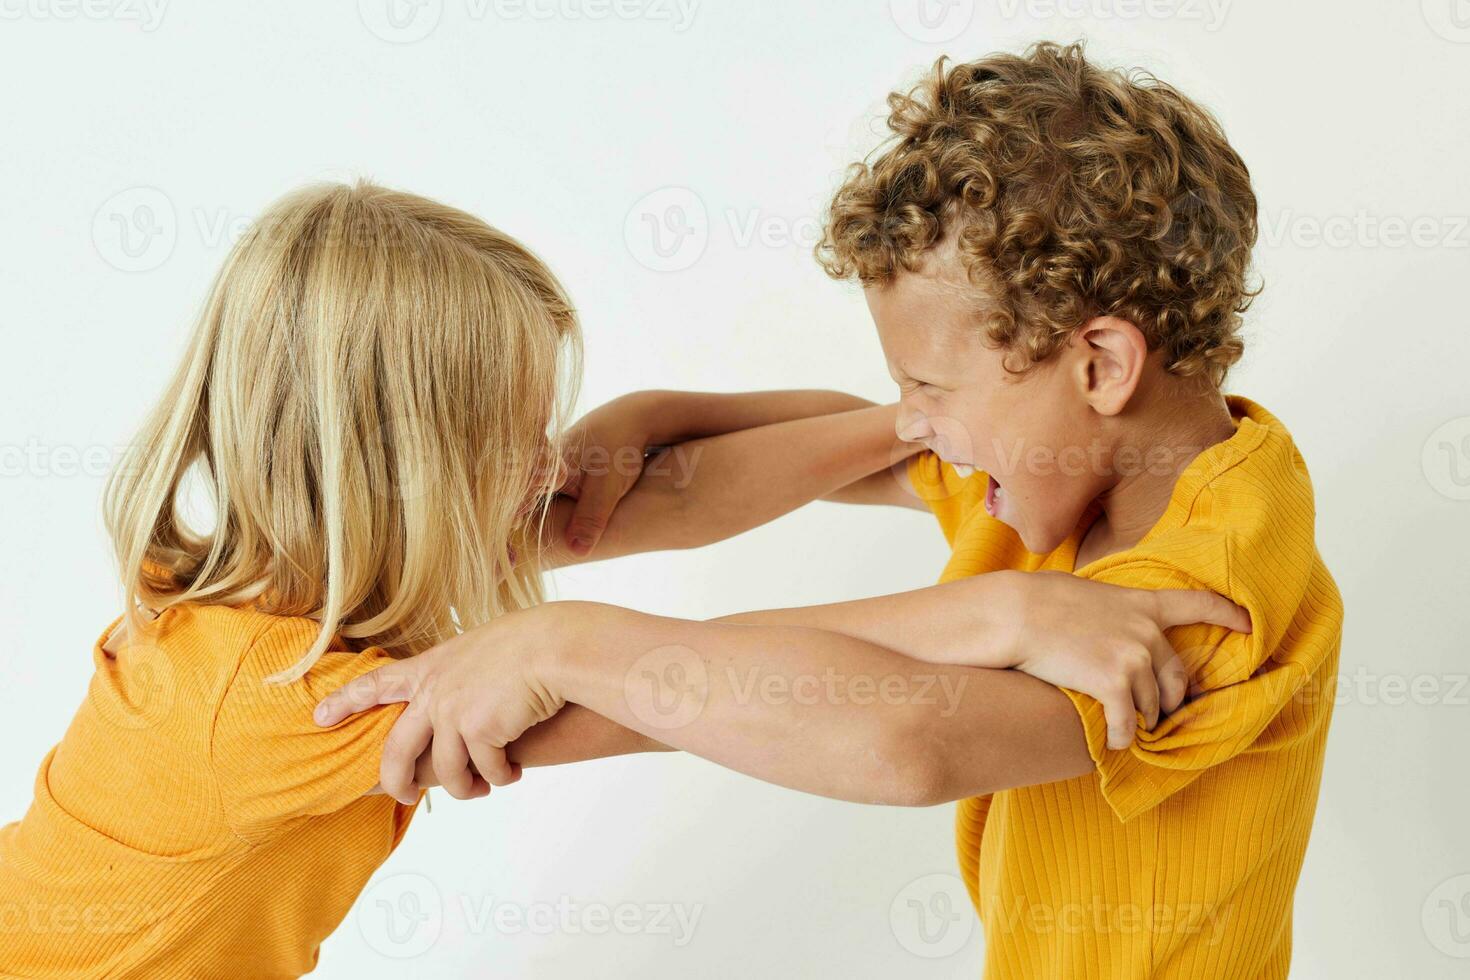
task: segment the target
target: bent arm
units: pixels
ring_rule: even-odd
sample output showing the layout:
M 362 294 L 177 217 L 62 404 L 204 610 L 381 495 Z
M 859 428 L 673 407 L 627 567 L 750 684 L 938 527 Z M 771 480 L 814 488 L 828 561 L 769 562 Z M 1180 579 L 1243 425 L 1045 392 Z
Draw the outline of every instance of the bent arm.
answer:
M 874 406 L 874 402 L 841 391 L 814 389 L 722 393 L 655 390 L 634 392 L 617 400 L 638 400 L 638 412 L 656 421 L 649 436 L 651 445 L 666 446 L 804 418 L 830 415 Z
M 574 502 L 562 498 L 554 503 L 542 540 L 547 543 L 542 556 L 552 567 L 649 551 L 694 548 L 723 540 L 766 523 L 817 499 L 837 494 L 865 478 L 892 482 L 895 498 L 902 495 L 902 462 L 920 447 L 898 442 L 894 434 L 895 406 L 870 406 L 836 414 L 796 419 L 684 442 L 664 449 L 649 459 L 639 480 L 614 511 L 599 543 L 587 556 L 575 555 L 564 545 L 562 532 L 573 514 Z

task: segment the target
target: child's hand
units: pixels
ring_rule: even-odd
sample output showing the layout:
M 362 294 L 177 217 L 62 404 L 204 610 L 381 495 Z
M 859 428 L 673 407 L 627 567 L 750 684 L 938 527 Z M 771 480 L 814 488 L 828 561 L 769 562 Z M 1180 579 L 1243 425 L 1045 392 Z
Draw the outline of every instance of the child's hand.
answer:
M 556 714 L 565 702 L 547 685 L 543 665 L 554 643 L 554 623 L 574 622 L 574 615 L 564 610 L 553 618 L 537 611 L 550 608 L 543 606 L 505 616 L 490 624 L 465 633 L 416 656 L 374 670 L 331 694 L 318 705 L 313 717 L 318 725 L 329 728 L 354 713 L 382 704 L 409 702 L 388 736 L 383 749 L 379 787 L 401 803 L 410 804 L 417 798 L 416 764 L 425 750 L 430 748 L 435 779 L 453 796 L 462 800 L 485 795 L 489 786 L 505 786 L 520 779 L 520 767 L 507 759 L 506 748 L 526 730 Z
M 1143 714 L 1146 727 L 1152 730 L 1162 712 L 1171 712 L 1183 702 L 1188 688 L 1188 673 L 1163 631 L 1173 626 L 1207 622 L 1243 633 L 1252 631 L 1248 612 L 1228 599 L 1208 591 L 1134 589 L 1092 581 L 1061 572 L 1027 573 L 1016 580 L 1023 589 L 1011 635 L 1014 667 L 1057 686 L 1072 688 L 1101 702 L 1108 724 L 1108 747 L 1125 749 L 1133 742 L 1137 713 Z
M 661 410 L 651 392 L 635 392 L 612 401 L 588 413 L 569 430 L 566 439 L 568 480 L 561 493 L 577 501 L 565 534 L 566 545 L 578 556 L 586 556 L 597 544 L 618 504 L 637 482 L 643 471 L 647 452 L 653 446 Z

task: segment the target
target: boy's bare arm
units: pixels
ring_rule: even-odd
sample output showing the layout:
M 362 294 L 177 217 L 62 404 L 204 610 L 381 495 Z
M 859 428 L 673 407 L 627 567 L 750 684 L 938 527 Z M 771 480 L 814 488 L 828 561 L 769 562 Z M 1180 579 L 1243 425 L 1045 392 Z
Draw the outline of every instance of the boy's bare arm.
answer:
M 510 745 L 507 754 L 512 763 L 519 767 L 546 767 L 645 752 L 673 751 L 668 746 L 650 737 L 611 721 L 579 705 L 568 704 L 554 716 L 532 727 Z M 433 767 L 432 750 L 424 750 L 417 759 L 415 783 L 419 788 L 431 788 L 441 785 Z M 383 789 L 379 784 L 365 795 L 382 795 Z
M 418 708 L 401 716 L 383 749 L 383 789 L 406 803 L 417 795 L 416 762 L 430 743 L 465 747 L 462 767 L 474 766 L 498 786 L 515 780 L 517 770 L 489 744 L 508 745 L 571 698 L 631 731 L 775 784 L 844 800 L 895 805 L 929 805 L 1015 786 L 1072 778 L 1093 768 L 1080 720 L 1067 697 L 1054 687 L 1019 672 L 924 664 L 849 636 L 799 627 L 751 626 L 667 619 L 595 604 L 557 603 L 510 615 L 424 654 L 381 668 L 329 697 L 318 711 L 318 723 L 332 725 L 347 713 L 410 698 Z M 642 698 L 650 672 L 657 686 L 673 664 L 694 684 L 688 710 L 669 717 Z M 469 773 L 435 759 L 434 769 L 461 784 L 450 792 L 468 797 Z M 669 663 L 649 661 L 649 654 L 675 658 Z
M 1108 723 L 1110 748 L 1122 749 L 1132 742 L 1139 714 L 1148 730 L 1182 703 L 1190 687 L 1187 671 L 1164 631 L 1176 626 L 1205 621 L 1247 634 L 1252 629 L 1248 612 L 1228 599 L 1211 591 L 1131 589 L 1056 572 L 999 571 L 907 592 L 831 604 L 740 613 L 718 621 L 736 624 L 807 627 L 841 633 L 921 661 L 997 669 L 1016 668 L 1048 682 L 1087 694 L 1102 704 Z
M 693 548 L 719 541 L 757 527 L 819 498 L 838 496 L 864 478 L 892 483 L 894 502 L 907 497 L 903 461 L 921 447 L 898 442 L 894 434 L 895 406 L 870 406 L 834 414 L 795 419 L 683 442 L 660 451 L 648 460 L 633 486 L 613 510 L 595 547 L 579 555 L 566 544 L 564 530 L 574 519 L 575 501 L 557 500 L 543 535 L 546 561 L 555 566 L 657 550 Z
M 544 531 L 549 564 L 554 566 L 656 550 L 696 547 L 738 534 L 825 495 L 832 499 L 853 499 L 849 490 L 854 481 L 874 485 L 906 504 L 901 465 L 896 476 L 888 467 L 891 456 L 912 451 L 895 442 L 892 410 L 840 392 L 818 391 L 782 391 L 727 395 L 643 391 L 638 414 L 648 417 L 668 416 L 665 428 L 647 430 L 653 442 L 675 442 L 641 467 L 635 484 L 616 508 L 592 554 L 578 556 L 566 545 L 566 533 L 579 502 L 559 498 Z M 646 751 L 666 751 L 670 747 L 577 705 L 569 705 L 555 716 L 531 728 L 509 748 L 510 758 L 520 766 L 549 766 Z M 438 785 L 427 750 L 419 760 L 420 787 Z M 615 471 L 619 463 L 611 451 L 593 462 Z

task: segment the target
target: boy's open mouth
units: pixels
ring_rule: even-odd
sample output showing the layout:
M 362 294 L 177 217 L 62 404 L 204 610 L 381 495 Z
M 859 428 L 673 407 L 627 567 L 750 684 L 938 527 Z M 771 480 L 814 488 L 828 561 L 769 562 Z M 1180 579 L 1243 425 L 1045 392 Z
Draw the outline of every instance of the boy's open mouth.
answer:
M 998 508 L 1003 495 L 1003 489 L 992 475 L 987 474 L 988 483 L 985 498 L 984 505 L 988 513 L 993 517 L 998 517 Z

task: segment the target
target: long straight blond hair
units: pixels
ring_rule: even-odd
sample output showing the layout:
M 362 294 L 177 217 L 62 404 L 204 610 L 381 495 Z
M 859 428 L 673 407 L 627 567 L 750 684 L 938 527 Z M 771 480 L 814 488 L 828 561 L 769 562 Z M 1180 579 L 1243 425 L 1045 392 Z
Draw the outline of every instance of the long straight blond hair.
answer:
M 235 245 L 214 283 L 181 366 L 107 486 L 105 509 L 133 631 L 142 628 L 140 610 L 159 611 L 181 603 L 249 605 L 274 614 L 312 617 L 322 624 L 315 642 L 292 668 L 269 679 L 282 683 L 301 678 L 338 635 L 408 655 L 542 596 L 536 532 L 555 482 L 560 438 L 576 377 L 581 338 L 572 304 L 548 268 L 521 244 L 469 214 L 414 195 L 361 183 L 308 186 L 275 203 Z M 214 514 L 211 529 L 192 529 L 183 516 L 190 483 L 204 485 Z

